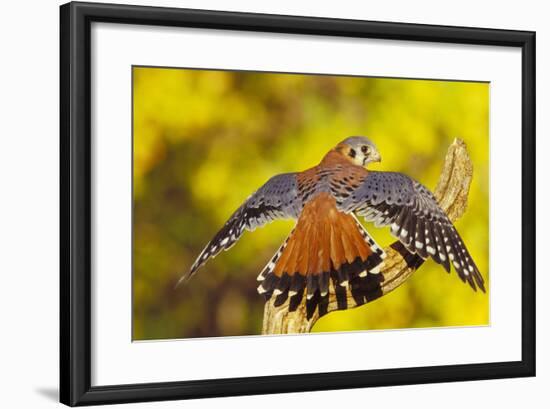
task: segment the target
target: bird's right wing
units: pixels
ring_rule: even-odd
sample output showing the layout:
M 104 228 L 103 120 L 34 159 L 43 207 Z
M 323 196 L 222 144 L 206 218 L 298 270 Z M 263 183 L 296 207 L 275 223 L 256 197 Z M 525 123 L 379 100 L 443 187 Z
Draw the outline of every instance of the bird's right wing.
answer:
M 238 208 L 215 236 L 206 246 L 195 261 L 190 270 L 180 281 L 190 277 L 210 258 L 215 256 L 222 250 L 228 250 L 242 235 L 245 229 L 251 231 L 276 219 L 297 219 L 302 209 L 302 202 L 299 197 L 296 173 L 287 173 L 274 176 L 253 194 Z
M 353 212 L 363 217 L 368 221 L 373 221 L 377 227 L 391 225 L 391 233 L 400 240 L 410 253 L 416 253 L 425 259 L 430 256 L 436 262 L 443 265 L 448 272 L 451 262 L 462 281 L 467 281 L 474 290 L 478 287 L 484 291 L 484 281 L 479 271 L 461 238 L 446 214 L 439 206 L 434 196 L 425 186 L 403 174 L 394 172 L 378 172 L 370 171 L 362 183 L 351 192 L 340 204 L 340 209 L 345 212 Z

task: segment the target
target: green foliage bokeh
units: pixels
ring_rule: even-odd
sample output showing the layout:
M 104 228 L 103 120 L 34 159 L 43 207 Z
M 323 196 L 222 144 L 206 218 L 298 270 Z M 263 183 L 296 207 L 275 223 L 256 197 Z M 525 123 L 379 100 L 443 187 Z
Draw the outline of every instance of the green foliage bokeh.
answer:
M 384 161 L 372 169 L 401 171 L 434 189 L 448 147 L 456 136 L 466 141 L 474 166 L 474 175 L 466 215 L 455 223 L 484 277 L 489 280 L 489 185 L 489 87 L 486 83 L 199 70 L 133 67 L 134 182 L 133 340 L 260 334 L 264 300 L 256 291 L 256 277 L 290 231 L 294 221 L 278 221 L 252 233 L 247 232 L 230 251 L 222 253 L 208 263 L 186 285 L 175 288 L 176 282 L 235 209 L 255 190 L 275 174 L 303 170 L 317 164 L 328 150 L 349 135 L 366 135 L 376 143 Z M 461 282 L 454 271 L 449 274 L 440 266 L 429 260 L 400 288 L 372 303 L 352 310 L 330 313 L 316 324 L 314 331 L 331 331 L 473 325 L 489 324 L 489 294 L 477 293 Z M 365 224 L 379 244 L 385 246 L 394 241 L 387 231 Z

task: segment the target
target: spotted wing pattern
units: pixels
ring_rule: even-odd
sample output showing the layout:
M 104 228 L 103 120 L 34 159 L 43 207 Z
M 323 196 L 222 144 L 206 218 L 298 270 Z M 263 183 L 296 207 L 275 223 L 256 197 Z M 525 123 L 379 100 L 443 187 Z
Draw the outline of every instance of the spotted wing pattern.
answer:
M 462 281 L 467 281 L 473 289 L 479 288 L 485 291 L 483 278 L 454 226 L 445 213 L 438 205 L 434 196 L 428 189 L 416 181 L 403 174 L 394 172 L 378 172 L 370 171 L 361 184 L 345 197 L 338 200 L 340 209 L 345 212 L 353 212 L 369 221 L 373 221 L 376 227 L 391 225 L 391 233 L 401 241 L 408 251 L 415 253 L 425 259 L 430 257 L 449 271 L 451 262 Z
M 214 257 L 222 250 L 228 250 L 242 235 L 245 229 L 251 231 L 276 219 L 298 218 L 302 208 L 302 202 L 298 195 L 297 177 L 295 173 L 287 173 L 274 176 L 253 194 L 238 208 L 215 236 L 206 246 L 195 261 L 188 274 L 182 277 L 182 281 L 194 274 L 209 258 Z

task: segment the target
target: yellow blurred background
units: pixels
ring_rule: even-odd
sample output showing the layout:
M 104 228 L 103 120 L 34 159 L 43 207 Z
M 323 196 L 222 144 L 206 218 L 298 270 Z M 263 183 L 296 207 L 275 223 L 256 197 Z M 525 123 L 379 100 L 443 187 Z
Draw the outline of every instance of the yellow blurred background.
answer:
M 474 175 L 466 215 L 455 224 L 485 279 L 489 281 L 489 184 L 489 87 L 487 83 L 200 70 L 133 67 L 134 181 L 133 340 L 140 340 L 260 334 L 264 300 L 256 291 L 258 274 L 291 230 L 294 221 L 277 221 L 252 233 L 246 232 L 235 246 L 209 262 L 185 285 L 174 288 L 177 281 L 189 268 L 202 249 L 243 201 L 272 176 L 279 173 L 304 170 L 317 164 L 328 150 L 349 135 L 365 135 L 374 141 L 384 160 L 372 169 L 403 172 L 431 188 L 435 187 L 447 148 L 456 136 L 465 140 L 474 165 Z M 314 332 L 475 325 L 489 324 L 489 293 L 474 292 L 453 272 L 448 274 L 430 259 L 406 283 L 390 294 L 356 309 L 330 313 L 317 322 Z M 380 245 L 386 246 L 394 241 L 387 230 L 364 224 Z

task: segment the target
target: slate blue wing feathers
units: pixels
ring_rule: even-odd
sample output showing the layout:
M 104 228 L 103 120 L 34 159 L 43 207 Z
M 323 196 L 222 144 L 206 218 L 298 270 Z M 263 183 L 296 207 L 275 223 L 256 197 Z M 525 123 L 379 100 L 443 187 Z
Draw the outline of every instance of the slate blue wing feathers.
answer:
M 216 256 L 221 250 L 227 250 L 235 244 L 243 234 L 244 230 L 252 231 L 276 219 L 296 219 L 301 212 L 302 204 L 298 194 L 298 186 L 296 173 L 286 173 L 274 176 L 270 179 L 244 202 L 233 214 L 225 224 L 203 250 L 194 263 L 189 272 L 182 280 L 188 278 L 210 258 Z
M 483 278 L 454 226 L 445 213 L 439 206 L 434 196 L 425 186 L 403 174 L 395 172 L 380 172 L 370 171 L 367 176 L 357 188 L 339 204 L 340 209 L 345 212 L 353 212 L 369 221 L 373 221 L 376 227 L 391 225 L 391 233 L 401 241 L 408 251 L 417 254 L 425 259 L 430 257 L 449 271 L 451 262 L 462 281 L 467 281 L 473 289 L 479 288 L 485 291 Z

